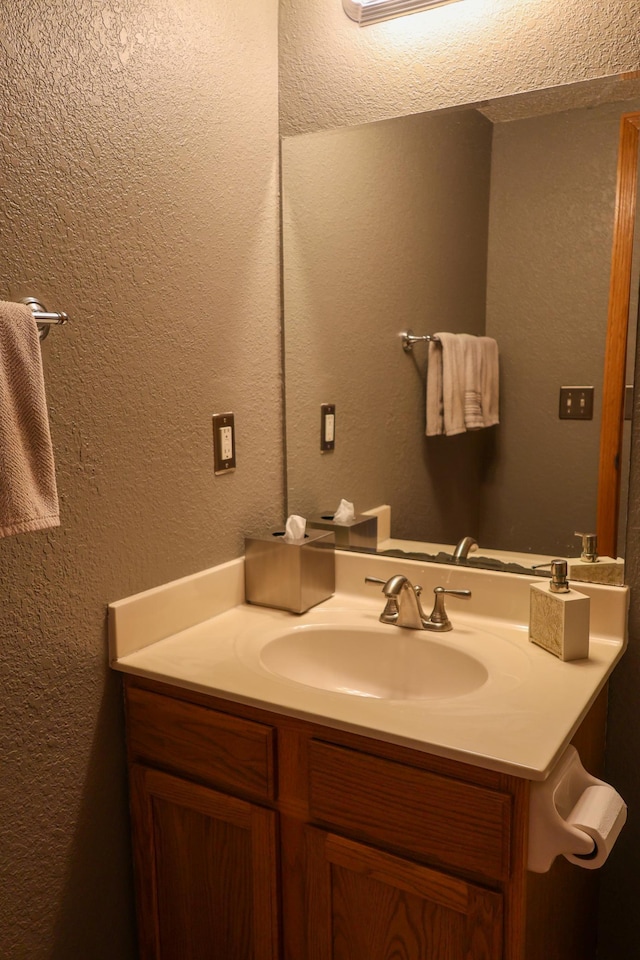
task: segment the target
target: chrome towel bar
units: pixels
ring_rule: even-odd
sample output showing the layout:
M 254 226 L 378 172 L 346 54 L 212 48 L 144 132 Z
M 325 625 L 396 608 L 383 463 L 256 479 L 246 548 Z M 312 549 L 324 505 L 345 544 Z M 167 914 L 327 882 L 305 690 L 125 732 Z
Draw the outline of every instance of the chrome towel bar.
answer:
M 403 350 L 408 353 L 412 352 L 414 344 L 418 342 L 440 342 L 438 335 L 431 335 L 419 336 L 415 335 L 411 329 L 408 329 L 407 331 L 401 334 Z
M 29 297 L 21 299 L 21 302 L 29 306 L 35 319 L 37 324 L 40 341 L 44 340 L 48 334 L 52 325 L 62 325 L 68 322 L 69 318 L 65 312 L 48 312 L 42 303 L 35 298 Z

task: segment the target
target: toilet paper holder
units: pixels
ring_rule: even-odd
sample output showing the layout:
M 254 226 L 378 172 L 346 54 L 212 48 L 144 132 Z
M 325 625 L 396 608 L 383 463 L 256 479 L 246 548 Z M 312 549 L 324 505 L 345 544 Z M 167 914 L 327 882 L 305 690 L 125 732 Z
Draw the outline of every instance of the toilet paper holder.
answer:
M 586 869 L 598 869 L 606 860 L 626 821 L 627 809 L 623 800 L 612 786 L 590 775 L 583 767 L 577 750 L 571 744 L 566 749 L 546 780 L 532 783 L 530 791 L 528 869 L 533 872 L 548 872 L 557 855 L 562 855 L 571 862 Z

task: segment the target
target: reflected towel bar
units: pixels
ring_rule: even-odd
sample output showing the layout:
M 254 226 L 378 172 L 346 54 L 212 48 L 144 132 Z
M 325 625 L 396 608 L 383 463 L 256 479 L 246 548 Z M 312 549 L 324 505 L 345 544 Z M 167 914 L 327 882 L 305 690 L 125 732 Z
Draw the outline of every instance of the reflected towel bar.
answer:
M 45 339 L 49 332 L 52 325 L 62 325 L 68 322 L 69 318 L 65 312 L 48 312 L 42 303 L 33 297 L 22 298 L 22 303 L 29 306 L 36 321 L 38 328 L 38 334 L 41 342 Z
M 415 335 L 411 329 L 408 329 L 407 331 L 401 334 L 403 350 L 408 353 L 412 352 L 414 344 L 418 342 L 440 342 L 438 335 L 431 335 L 419 336 Z

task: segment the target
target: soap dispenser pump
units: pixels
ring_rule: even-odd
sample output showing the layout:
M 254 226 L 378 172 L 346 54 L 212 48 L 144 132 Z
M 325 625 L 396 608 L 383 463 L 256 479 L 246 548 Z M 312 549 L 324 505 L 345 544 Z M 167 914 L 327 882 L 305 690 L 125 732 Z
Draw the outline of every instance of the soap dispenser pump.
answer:
M 590 601 L 589 597 L 572 589 L 567 578 L 567 560 L 556 559 L 551 562 L 551 581 L 532 584 L 530 590 L 530 608 L 529 639 L 564 661 L 582 659 L 589 656 L 589 635 Z
M 569 577 L 573 580 L 611 584 L 622 585 L 624 581 L 624 560 L 610 557 L 599 557 L 597 551 L 597 535 L 593 533 L 586 534 L 576 532 L 575 536 L 581 539 L 582 551 L 579 559 L 569 559 Z

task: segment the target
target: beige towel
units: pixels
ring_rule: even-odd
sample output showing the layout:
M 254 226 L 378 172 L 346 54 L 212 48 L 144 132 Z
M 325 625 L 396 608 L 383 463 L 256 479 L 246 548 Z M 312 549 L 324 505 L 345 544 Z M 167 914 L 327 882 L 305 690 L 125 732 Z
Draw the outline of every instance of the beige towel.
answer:
M 484 427 L 490 427 L 499 423 L 499 352 L 497 340 L 487 337 L 480 337 L 479 340 L 483 354 L 481 384 L 482 403 L 484 422 Z
M 426 396 L 426 436 L 446 435 L 450 436 L 495 425 L 499 422 L 499 393 L 498 344 L 493 338 L 441 332 L 437 334 L 438 342 L 431 341 L 429 345 Z
M 59 525 L 59 513 L 54 464 L 45 394 L 40 345 L 36 324 L 30 308 L 26 305 L 0 301 L 0 537 Z
M 483 352 L 478 337 L 465 334 L 460 334 L 464 356 L 464 421 L 466 430 L 476 430 L 485 427 L 482 399 L 482 368 Z
M 437 334 L 438 342 L 431 341 L 429 345 L 426 399 L 426 436 L 444 435 L 451 436 L 465 432 L 464 409 L 464 359 L 463 340 L 457 335 L 443 332 Z
M 487 337 L 479 337 L 463 334 L 459 336 L 462 342 L 464 355 L 464 422 L 467 430 L 476 430 L 492 426 L 499 422 L 498 410 L 499 396 L 498 345 L 494 339 Z

